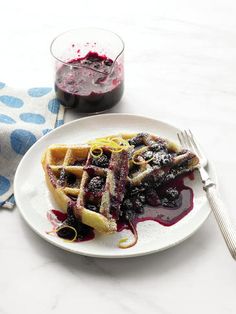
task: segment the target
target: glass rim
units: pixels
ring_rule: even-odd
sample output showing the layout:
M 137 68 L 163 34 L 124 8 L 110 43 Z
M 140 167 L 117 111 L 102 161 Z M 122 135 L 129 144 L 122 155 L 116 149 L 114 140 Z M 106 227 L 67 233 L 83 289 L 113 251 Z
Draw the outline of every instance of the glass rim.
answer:
M 54 58 L 61 63 L 68 66 L 68 65 L 74 67 L 78 67 L 78 65 L 76 66 L 71 65 L 73 64 L 68 64 L 68 62 L 66 62 L 57 57 L 53 52 L 53 46 L 57 39 L 64 35 L 73 31 L 88 30 L 99 30 L 104 31 L 108 33 L 110 33 L 116 36 L 120 41 L 122 45 L 122 49 L 121 50 L 118 54 L 114 60 L 113 64 L 114 64 L 116 60 L 120 57 L 120 55 L 124 52 L 125 44 L 123 40 L 118 34 L 114 32 L 104 28 L 94 27 L 80 27 L 82 28 L 78 28 L 70 29 L 59 34 L 53 39 L 50 45 L 50 52 L 53 58 Z M 98 71 L 100 70 L 93 70 L 100 73 L 105 73 L 100 71 Z M 80 67 L 88 68 L 88 67 L 81 65 Z M 114 66 L 110 67 L 113 68 L 113 67 Z

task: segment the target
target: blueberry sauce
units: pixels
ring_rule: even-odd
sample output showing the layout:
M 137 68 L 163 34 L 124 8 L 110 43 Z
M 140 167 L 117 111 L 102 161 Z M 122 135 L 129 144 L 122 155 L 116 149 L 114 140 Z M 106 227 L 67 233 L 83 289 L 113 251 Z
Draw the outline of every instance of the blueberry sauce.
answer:
M 53 223 L 57 224 L 65 221 L 67 217 L 67 214 L 62 212 L 58 210 L 53 209 L 51 210 L 47 213 L 47 216 L 50 222 Z
M 57 98 L 65 107 L 74 108 L 81 113 L 98 112 L 109 109 L 115 105 L 121 98 L 123 94 L 124 85 L 123 82 L 123 70 L 122 65 L 115 61 L 115 62 L 106 56 L 89 51 L 86 56 L 73 59 L 62 65 L 56 72 L 55 89 Z
M 64 224 L 68 218 L 68 214 L 67 214 L 55 209 L 54 209 L 47 211 L 47 217 L 55 230 Z M 83 232 L 78 232 L 78 238 L 75 242 L 89 241 L 90 240 L 94 239 L 95 235 L 93 230 L 91 229 L 93 228 L 89 228 L 81 223 L 80 224 L 80 229 L 84 227 L 83 226 L 85 227 L 85 233 L 84 230 L 80 230 Z
M 179 221 L 189 213 L 193 208 L 193 193 L 192 189 L 184 184 L 184 178 L 188 177 L 189 179 L 194 180 L 194 172 L 187 175 L 186 174 L 179 177 L 164 186 L 160 189 L 158 194 L 164 198 L 167 189 L 174 189 L 178 191 L 179 195 L 178 199 L 176 199 L 176 206 L 167 206 L 169 205 L 163 206 L 161 202 L 158 206 L 154 207 L 150 206 L 144 206 L 144 210 L 141 214 L 136 213 L 131 219 L 133 225 L 136 227 L 139 222 L 150 220 L 155 221 L 159 223 L 164 226 L 169 227 L 173 225 Z M 117 231 L 119 232 L 125 229 L 131 229 L 128 220 L 121 217 L 117 224 Z
M 129 198 L 125 198 L 123 202 L 123 213 L 121 210 L 121 215 L 117 223 L 117 232 L 121 232 L 122 230 L 127 229 L 133 233 L 137 233 L 137 224 L 144 221 L 152 220 L 166 227 L 170 227 L 179 221 L 189 213 L 193 208 L 193 199 L 194 195 L 192 189 L 184 184 L 184 179 L 187 178 L 194 181 L 194 172 L 190 172 L 190 173 L 182 175 L 158 188 L 158 192 L 156 194 L 153 189 L 147 191 L 133 187 L 129 194 Z M 68 215 L 57 210 L 53 209 L 47 212 L 47 217 L 55 230 L 69 219 Z M 83 231 L 82 236 L 77 239 L 77 242 L 92 240 L 95 236 L 95 235 L 92 229 L 80 223 L 82 227 L 85 226 L 85 232 Z M 97 211 L 96 205 L 90 203 L 91 211 Z M 125 212 L 124 205 L 126 209 Z

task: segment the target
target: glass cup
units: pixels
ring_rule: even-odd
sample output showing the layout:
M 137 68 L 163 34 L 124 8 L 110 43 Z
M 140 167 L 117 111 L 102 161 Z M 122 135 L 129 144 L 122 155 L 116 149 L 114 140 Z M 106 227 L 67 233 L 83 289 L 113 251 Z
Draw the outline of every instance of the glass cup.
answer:
M 79 29 L 71 30 L 61 34 L 54 39 L 51 45 L 50 50 L 55 62 L 55 90 L 57 98 L 66 108 L 75 108 L 78 112 L 85 113 L 92 113 L 104 111 L 110 109 L 121 99 L 124 89 L 124 44 L 121 38 L 116 34 L 107 30 L 95 28 L 83 28 Z

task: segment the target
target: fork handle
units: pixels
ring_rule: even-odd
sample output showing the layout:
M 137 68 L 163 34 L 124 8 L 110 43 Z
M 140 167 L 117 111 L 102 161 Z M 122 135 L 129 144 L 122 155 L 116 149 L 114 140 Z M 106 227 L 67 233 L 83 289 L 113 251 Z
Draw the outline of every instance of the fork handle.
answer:
M 212 210 L 215 216 L 217 222 L 225 241 L 232 256 L 236 261 L 236 229 L 232 222 L 228 213 L 225 207 L 216 190 L 216 189 L 215 185 L 211 185 L 207 187 L 205 187 L 206 194 Z

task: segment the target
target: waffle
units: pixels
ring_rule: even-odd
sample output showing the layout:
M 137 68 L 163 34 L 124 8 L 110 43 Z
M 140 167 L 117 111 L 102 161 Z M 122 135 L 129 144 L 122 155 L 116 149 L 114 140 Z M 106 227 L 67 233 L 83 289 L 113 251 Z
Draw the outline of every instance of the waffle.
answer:
M 101 233 L 111 233 L 116 231 L 116 219 L 118 219 L 120 206 L 123 199 L 128 172 L 128 152 L 124 150 L 118 153 L 112 153 L 103 147 L 103 152 L 107 157 L 108 163 L 101 166 L 96 166 L 96 160 L 92 157 L 89 146 L 82 146 L 52 145 L 47 149 L 42 158 L 42 164 L 45 172 L 46 182 L 56 201 L 60 208 L 66 213 L 68 206 L 73 207 L 75 217 L 79 219 L 81 222 L 94 228 Z
M 117 230 L 116 222 L 119 218 L 121 205 L 123 200 L 126 185 L 137 186 L 144 183 L 155 184 L 155 187 L 173 179 L 177 176 L 192 170 L 198 166 L 198 158 L 191 152 L 183 149 L 172 142 L 157 136 L 145 133 L 137 133 L 131 134 L 123 133 L 112 137 L 119 137 L 129 142 L 130 147 L 119 152 L 112 152 L 106 147 L 101 147 L 103 154 L 106 158 L 105 163 L 101 165 L 97 164 L 97 159 L 94 158 L 89 145 L 52 145 L 47 149 L 42 158 L 42 164 L 44 169 L 47 184 L 61 210 L 67 212 L 68 207 L 73 208 L 74 215 L 78 220 L 102 233 L 111 233 Z

